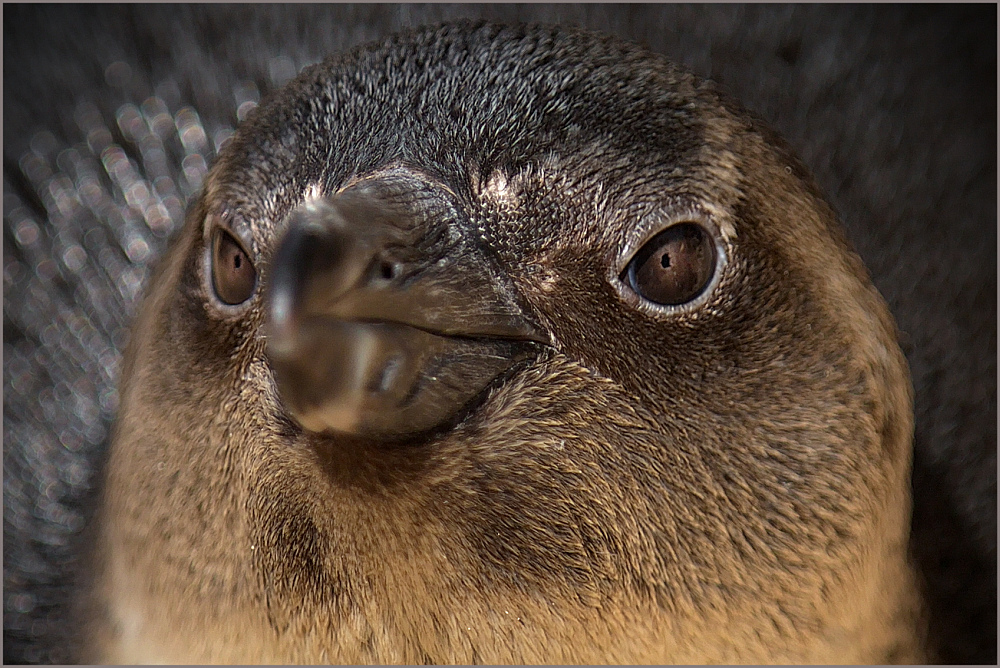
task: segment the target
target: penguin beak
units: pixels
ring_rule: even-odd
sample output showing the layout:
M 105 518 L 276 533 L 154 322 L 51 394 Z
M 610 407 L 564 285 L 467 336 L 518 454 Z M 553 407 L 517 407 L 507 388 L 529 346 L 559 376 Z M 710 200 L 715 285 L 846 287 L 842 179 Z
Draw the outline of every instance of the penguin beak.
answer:
M 286 230 L 274 256 L 266 299 L 266 351 L 285 408 L 304 429 L 319 433 L 341 433 L 381 439 L 400 439 L 453 424 L 469 411 L 494 381 L 535 357 L 548 340 L 501 273 L 468 237 L 469 223 L 445 195 L 410 177 L 387 176 L 367 180 L 329 199 L 308 201 L 289 215 Z

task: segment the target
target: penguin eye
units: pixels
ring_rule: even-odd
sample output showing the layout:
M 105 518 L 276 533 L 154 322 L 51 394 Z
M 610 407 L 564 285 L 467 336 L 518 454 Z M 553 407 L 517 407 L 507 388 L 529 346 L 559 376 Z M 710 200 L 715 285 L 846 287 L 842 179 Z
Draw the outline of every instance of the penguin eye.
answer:
M 717 261 L 715 245 L 711 236 L 703 227 L 695 223 L 686 222 L 669 227 L 648 241 L 633 257 L 619 278 L 627 284 L 641 297 L 656 304 L 674 306 L 689 302 L 701 294 L 713 277 Z
M 230 233 L 218 227 L 214 233 L 212 263 L 213 288 L 219 299 L 227 305 L 236 305 L 245 302 L 253 293 L 256 283 L 256 271 L 247 254 Z

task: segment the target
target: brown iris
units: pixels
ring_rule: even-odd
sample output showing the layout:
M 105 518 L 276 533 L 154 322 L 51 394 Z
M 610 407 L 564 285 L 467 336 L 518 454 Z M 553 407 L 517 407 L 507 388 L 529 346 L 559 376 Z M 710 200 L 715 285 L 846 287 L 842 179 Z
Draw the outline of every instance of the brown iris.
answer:
M 688 302 L 700 295 L 711 280 L 716 267 L 716 248 L 711 236 L 703 227 L 695 223 L 681 223 L 667 228 L 648 241 L 632 258 L 621 277 L 634 291 L 646 300 L 662 305 L 680 305 Z
M 214 231 L 212 263 L 213 287 L 218 298 L 223 302 L 230 305 L 237 305 L 246 301 L 253 293 L 256 283 L 256 271 L 246 252 L 231 234 L 224 229 L 218 228 Z

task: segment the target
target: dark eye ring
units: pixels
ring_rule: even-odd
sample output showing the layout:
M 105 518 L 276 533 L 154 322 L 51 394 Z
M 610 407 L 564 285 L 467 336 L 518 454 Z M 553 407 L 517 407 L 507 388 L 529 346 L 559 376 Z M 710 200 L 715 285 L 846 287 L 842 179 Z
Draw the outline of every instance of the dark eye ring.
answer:
M 667 228 L 646 242 L 633 256 L 619 278 L 637 294 L 647 301 L 666 306 L 678 306 L 692 301 L 703 293 L 712 280 L 718 264 L 718 255 L 713 235 L 700 224 L 693 222 L 683 222 Z
M 256 286 L 257 272 L 249 256 L 233 235 L 220 226 L 213 231 L 211 265 L 213 290 L 220 301 L 228 305 L 238 305 L 248 300 L 252 295 Z

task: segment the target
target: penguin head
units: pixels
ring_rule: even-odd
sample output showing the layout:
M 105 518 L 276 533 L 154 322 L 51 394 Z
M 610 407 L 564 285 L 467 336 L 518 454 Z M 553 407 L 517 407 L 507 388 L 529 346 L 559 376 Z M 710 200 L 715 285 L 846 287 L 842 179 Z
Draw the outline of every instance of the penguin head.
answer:
M 909 380 L 890 315 L 817 188 L 781 140 L 715 88 L 641 49 L 582 32 L 453 24 L 416 32 L 313 66 L 259 107 L 225 147 L 153 285 L 132 340 L 106 498 L 119 523 L 113 541 L 138 555 L 132 563 L 171 563 L 236 608 L 254 591 L 271 629 L 333 628 L 359 614 L 373 630 L 368 655 L 337 635 L 342 659 L 527 660 L 815 658 L 830 628 L 856 641 L 859 625 L 882 626 L 894 592 L 858 611 L 859 592 L 886 585 L 875 555 L 897 555 L 905 542 L 911 418 Z M 149 527 L 169 525 L 169 541 Z

